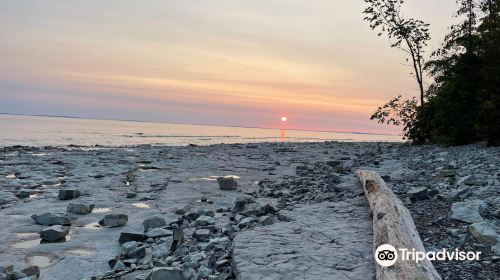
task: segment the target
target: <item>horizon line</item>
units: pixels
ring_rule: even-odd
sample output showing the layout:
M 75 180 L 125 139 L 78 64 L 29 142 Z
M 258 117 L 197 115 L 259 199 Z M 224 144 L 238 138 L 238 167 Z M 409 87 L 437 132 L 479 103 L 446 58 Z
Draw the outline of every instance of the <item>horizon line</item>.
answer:
M 0 115 L 24 116 L 41 117 L 59 118 L 78 119 L 97 120 L 108 121 L 131 122 L 147 123 L 168 124 L 184 125 L 207 126 L 237 128 L 248 128 L 261 129 L 284 130 L 296 131 L 315 132 L 342 133 L 345 134 L 359 134 L 376 135 L 397 136 L 401 136 L 397 134 L 383 133 L 374 133 L 355 131 L 316 130 L 314 129 L 295 129 L 287 128 L 289 129 L 266 127 L 249 126 L 227 125 L 204 124 L 202 123 L 182 123 L 162 121 L 154 121 L 136 120 L 103 118 L 87 117 L 72 116 L 62 115 L 55 115 L 33 114 L 12 113 L 8 113 L 0 112 Z

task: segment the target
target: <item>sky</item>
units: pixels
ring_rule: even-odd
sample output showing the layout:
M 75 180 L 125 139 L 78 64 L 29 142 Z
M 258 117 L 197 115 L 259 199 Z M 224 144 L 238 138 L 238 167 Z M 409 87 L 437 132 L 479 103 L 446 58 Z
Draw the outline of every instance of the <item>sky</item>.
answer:
M 397 133 L 400 129 L 381 125 L 368 119 L 377 108 L 395 95 L 416 96 L 418 91 L 402 52 L 390 48 L 388 39 L 378 36 L 363 19 L 364 1 L 359 0 L 125 0 L 37 1 L 0 0 L 0 113 L 59 115 L 96 118 L 257 127 L 279 127 L 282 114 L 288 116 L 287 128 L 382 133 Z M 428 51 L 438 48 L 449 26 L 453 23 L 455 0 L 406 0 L 404 15 L 422 19 L 430 24 L 433 38 Z

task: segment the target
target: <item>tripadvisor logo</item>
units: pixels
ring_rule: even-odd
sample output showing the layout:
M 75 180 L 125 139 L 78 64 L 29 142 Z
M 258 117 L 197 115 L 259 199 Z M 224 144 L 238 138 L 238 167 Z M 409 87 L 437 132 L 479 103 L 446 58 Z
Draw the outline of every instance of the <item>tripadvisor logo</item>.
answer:
M 398 259 L 404 261 L 413 261 L 417 263 L 427 260 L 432 261 L 442 261 L 446 260 L 465 261 L 479 261 L 481 252 L 473 252 L 471 251 L 467 252 L 457 249 L 450 251 L 443 249 L 439 251 L 424 252 L 413 249 L 410 250 L 405 248 L 401 248 L 397 249 L 393 246 L 389 244 L 383 244 L 378 247 L 375 252 L 375 259 L 378 264 L 384 267 L 388 267 L 394 265 Z

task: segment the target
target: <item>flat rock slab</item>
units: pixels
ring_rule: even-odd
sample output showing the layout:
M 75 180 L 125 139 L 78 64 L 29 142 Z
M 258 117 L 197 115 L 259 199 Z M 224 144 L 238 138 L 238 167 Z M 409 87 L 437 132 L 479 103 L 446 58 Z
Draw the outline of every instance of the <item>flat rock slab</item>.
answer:
M 372 221 L 369 215 L 369 208 L 361 202 L 363 198 L 359 198 L 352 201 L 332 202 L 303 206 L 292 211 L 286 211 L 282 213 L 294 220 L 290 222 L 282 222 L 241 232 L 236 236 L 234 244 L 234 256 L 233 265 L 237 274 L 237 278 L 242 280 L 305 279 L 311 280 L 320 279 L 374 279 L 375 271 L 372 253 Z

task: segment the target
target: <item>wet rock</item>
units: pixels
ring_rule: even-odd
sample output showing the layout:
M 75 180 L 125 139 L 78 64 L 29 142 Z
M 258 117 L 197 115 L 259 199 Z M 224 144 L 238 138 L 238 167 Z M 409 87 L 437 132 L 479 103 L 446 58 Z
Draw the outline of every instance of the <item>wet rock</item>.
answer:
M 274 219 L 272 217 L 268 216 L 263 216 L 259 218 L 259 223 L 264 226 L 270 225 L 274 224 Z
M 71 213 L 77 214 L 84 215 L 91 213 L 95 205 L 93 204 L 75 203 L 69 203 L 68 208 L 67 206 L 67 211 Z
M 141 241 L 141 242 L 145 239 L 145 235 L 142 233 L 129 231 L 125 231 L 120 233 L 119 242 L 121 244 L 132 241 Z
M 53 242 L 63 239 L 69 232 L 69 227 L 65 226 L 58 225 L 54 225 L 44 229 L 40 232 L 40 235 L 41 239 L 46 241 Z
M 81 191 L 74 189 L 62 189 L 59 191 L 58 198 L 61 200 L 68 200 L 80 197 L 81 195 Z
M 493 224 L 485 221 L 481 222 L 478 222 L 473 224 L 469 226 L 469 230 L 476 240 L 485 245 L 489 245 L 491 246 L 497 244 L 497 242 L 500 242 L 500 228 Z
M 175 267 L 156 267 L 158 268 L 154 268 L 146 278 L 148 280 L 186 280 L 189 278 L 186 278 L 183 274 L 183 273 L 182 269 Z
M 418 188 L 413 188 L 407 192 L 411 201 L 414 202 L 427 199 L 429 198 L 428 192 L 427 188 L 423 187 L 416 187 Z
M 232 177 L 218 177 L 217 179 L 219 186 L 220 190 L 237 190 L 237 184 L 236 180 Z
M 148 218 L 143 221 L 144 231 L 146 232 L 150 230 L 150 229 L 163 227 L 167 225 L 165 220 L 163 217 L 159 216 L 154 216 Z
M 51 226 L 54 225 L 71 225 L 71 223 L 69 219 L 65 216 L 57 214 L 53 214 L 48 212 L 39 215 L 35 214 L 30 217 L 38 224 L 41 225 Z
M 128 215 L 124 214 L 108 214 L 104 216 L 104 218 L 99 221 L 99 224 L 102 226 L 113 227 L 118 227 L 125 226 L 128 220 Z
M 194 237 L 200 241 L 208 241 L 210 238 L 212 234 L 211 234 L 210 230 L 206 229 L 199 229 L 195 231 Z
M 200 226 L 206 226 L 215 224 L 215 222 L 213 218 L 209 216 L 201 216 L 196 219 L 196 223 Z
M 165 229 L 161 228 L 153 228 L 146 233 L 146 236 L 149 238 L 157 238 L 171 236 L 173 235 L 173 232 L 170 230 Z
M 483 217 L 481 215 L 487 207 L 486 203 L 484 201 L 477 199 L 469 199 L 462 202 L 457 202 L 452 204 L 451 209 L 452 214 L 451 215 L 451 219 L 465 222 L 470 223 L 474 223 L 483 221 Z

